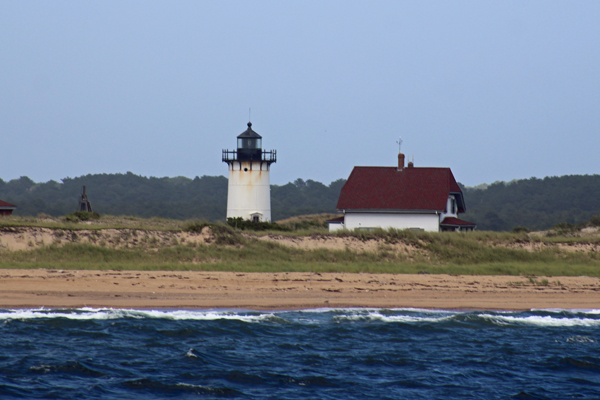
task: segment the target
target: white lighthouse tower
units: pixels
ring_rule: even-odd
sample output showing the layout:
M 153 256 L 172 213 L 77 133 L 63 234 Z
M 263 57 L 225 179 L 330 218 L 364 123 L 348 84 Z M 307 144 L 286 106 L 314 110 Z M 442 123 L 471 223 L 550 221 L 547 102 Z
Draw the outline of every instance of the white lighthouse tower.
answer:
M 238 217 L 256 222 L 271 222 L 270 183 L 269 173 L 271 164 L 276 162 L 276 150 L 266 151 L 262 149 L 262 137 L 252 129 L 252 122 L 247 122 L 248 129 L 237 137 L 237 150 L 223 150 L 222 161 L 228 163 L 229 173 L 227 209 L 227 218 L 234 218 Z

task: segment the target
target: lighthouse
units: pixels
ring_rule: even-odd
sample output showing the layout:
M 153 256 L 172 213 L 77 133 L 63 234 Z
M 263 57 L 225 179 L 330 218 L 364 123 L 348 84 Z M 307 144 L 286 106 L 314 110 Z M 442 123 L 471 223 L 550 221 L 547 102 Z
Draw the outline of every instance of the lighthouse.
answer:
M 235 218 L 239 217 L 256 222 L 271 222 L 270 181 L 270 165 L 276 162 L 276 150 L 267 151 L 262 149 L 262 137 L 252 129 L 252 123 L 248 122 L 246 131 L 237 136 L 237 150 L 223 150 L 222 161 L 228 164 L 229 174 L 227 208 L 227 218 Z

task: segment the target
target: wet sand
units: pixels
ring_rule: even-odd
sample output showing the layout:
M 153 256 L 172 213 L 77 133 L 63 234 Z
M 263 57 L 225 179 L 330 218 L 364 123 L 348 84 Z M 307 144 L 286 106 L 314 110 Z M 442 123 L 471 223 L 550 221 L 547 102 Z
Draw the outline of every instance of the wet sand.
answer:
M 600 309 L 600 279 L 587 277 L 536 277 L 532 283 L 529 278 L 516 276 L 476 276 L 325 273 L 321 274 L 299 273 L 259 273 L 164 271 L 148 272 L 144 271 L 34 270 L 0 270 L 0 308 L 56 308 L 103 307 L 141 309 L 172 308 L 183 309 L 250 309 L 259 310 L 362 307 L 385 308 L 471 309 L 482 310 L 528 310 L 533 308 Z

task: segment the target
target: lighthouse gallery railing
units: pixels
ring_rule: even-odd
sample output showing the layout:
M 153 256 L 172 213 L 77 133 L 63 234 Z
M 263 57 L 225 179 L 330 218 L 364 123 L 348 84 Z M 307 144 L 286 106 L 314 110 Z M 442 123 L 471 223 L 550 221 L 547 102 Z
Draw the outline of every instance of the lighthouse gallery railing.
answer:
M 267 150 L 246 151 L 242 151 L 238 154 L 238 150 L 223 150 L 222 159 L 223 162 L 244 161 L 256 161 L 272 163 L 276 162 L 277 157 L 276 150 L 266 151 Z

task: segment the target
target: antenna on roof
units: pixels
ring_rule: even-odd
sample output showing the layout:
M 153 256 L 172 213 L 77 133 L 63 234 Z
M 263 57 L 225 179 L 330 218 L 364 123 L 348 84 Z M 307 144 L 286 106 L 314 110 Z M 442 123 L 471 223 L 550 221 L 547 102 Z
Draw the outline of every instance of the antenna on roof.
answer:
M 395 142 L 399 145 L 399 153 L 401 153 L 401 148 L 402 140 L 400 136 L 398 141 Z
M 251 108 L 249 108 L 249 121 L 251 121 Z

